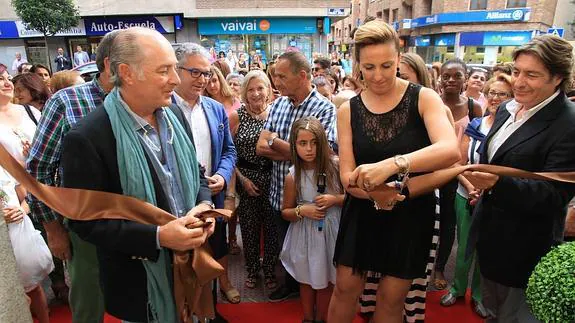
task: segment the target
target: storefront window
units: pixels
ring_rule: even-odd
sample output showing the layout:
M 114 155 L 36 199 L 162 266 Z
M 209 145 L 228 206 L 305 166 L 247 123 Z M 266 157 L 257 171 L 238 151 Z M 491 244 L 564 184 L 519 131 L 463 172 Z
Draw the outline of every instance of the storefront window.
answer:
M 291 50 L 296 50 L 301 52 L 309 59 L 311 59 L 313 48 L 313 35 L 279 34 L 256 34 L 254 35 L 217 35 L 201 36 L 201 42 L 202 46 L 208 49 L 213 47 L 216 52 L 222 51 L 226 52 L 230 49 L 237 53 L 248 53 L 255 52 L 261 56 L 265 65 L 271 60 L 274 54 L 279 54 Z
M 311 59 L 313 50 L 313 35 L 278 34 L 274 34 L 272 37 L 272 52 L 275 54 L 280 54 L 287 51 L 297 51 L 301 52 L 309 59 Z
M 507 0 L 507 8 L 525 8 L 527 4 L 527 1 L 525 0 Z
M 30 63 L 35 64 L 39 64 L 48 65 L 46 54 L 46 43 L 42 40 L 28 40 L 26 43 L 26 53 L 27 59 Z

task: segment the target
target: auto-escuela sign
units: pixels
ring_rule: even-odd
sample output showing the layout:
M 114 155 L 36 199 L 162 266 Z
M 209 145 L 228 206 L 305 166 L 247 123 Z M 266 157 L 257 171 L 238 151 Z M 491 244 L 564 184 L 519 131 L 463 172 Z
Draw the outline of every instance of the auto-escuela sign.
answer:
M 128 17 L 118 16 L 116 17 L 87 17 L 80 19 L 78 25 L 57 34 L 54 36 L 99 36 L 104 35 L 111 30 L 124 29 L 137 26 L 144 27 L 156 30 L 161 33 L 174 33 L 174 16 L 130 16 Z M 19 38 L 42 37 L 41 33 L 32 29 L 28 29 L 26 25 L 21 21 L 0 21 L 0 38 Z

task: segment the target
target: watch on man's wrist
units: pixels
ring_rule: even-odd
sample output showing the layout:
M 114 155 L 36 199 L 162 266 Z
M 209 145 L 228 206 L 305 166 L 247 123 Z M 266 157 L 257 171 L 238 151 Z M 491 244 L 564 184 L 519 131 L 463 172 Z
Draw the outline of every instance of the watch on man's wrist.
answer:
M 215 205 L 212 201 L 204 200 L 205 201 L 201 201 L 200 204 L 204 204 L 209 206 L 211 210 L 215 209 Z
M 278 138 L 278 136 L 279 135 L 276 134 L 272 135 L 272 137 L 268 139 L 268 143 L 267 141 L 269 147 L 273 147 L 272 146 L 274 142 L 274 140 Z

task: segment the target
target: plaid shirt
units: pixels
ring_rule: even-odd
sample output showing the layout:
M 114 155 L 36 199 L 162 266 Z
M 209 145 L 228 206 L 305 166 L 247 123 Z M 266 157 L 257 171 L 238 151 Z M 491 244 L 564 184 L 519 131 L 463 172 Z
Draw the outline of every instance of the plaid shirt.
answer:
M 59 186 L 55 179 L 61 158 L 63 138 L 76 122 L 83 118 L 91 111 L 102 106 L 106 95 L 96 77 L 93 81 L 58 91 L 47 101 L 42 112 L 27 162 L 27 171 L 40 182 L 52 186 Z M 41 222 L 49 222 L 62 217 L 32 195 L 28 194 L 27 199 L 32 215 Z
M 293 123 L 300 118 L 308 116 L 314 116 L 321 122 L 326 130 L 327 138 L 332 148 L 336 148 L 336 110 L 334 105 L 314 88 L 303 102 L 297 107 L 294 106 L 292 101 L 287 97 L 280 97 L 273 102 L 264 129 L 278 134 L 278 138 L 289 142 L 289 134 Z M 270 191 L 270 202 L 275 211 L 280 211 L 283 199 L 283 190 L 285 178 L 291 166 L 291 161 L 273 161 Z

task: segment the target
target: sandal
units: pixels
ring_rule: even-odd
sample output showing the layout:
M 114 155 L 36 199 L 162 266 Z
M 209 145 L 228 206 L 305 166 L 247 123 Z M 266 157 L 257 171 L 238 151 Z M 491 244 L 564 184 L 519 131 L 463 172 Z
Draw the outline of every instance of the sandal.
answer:
M 448 283 L 445 279 L 441 279 L 435 278 L 433 282 L 433 286 L 438 290 L 443 290 L 448 287 Z
M 253 289 L 257 286 L 257 282 L 258 280 L 257 276 L 248 276 L 248 277 L 245 282 L 245 287 L 249 289 Z
M 274 290 L 278 287 L 278 283 L 276 278 L 272 276 L 270 276 L 265 278 L 265 283 L 264 283 L 266 288 L 270 290 Z
M 230 239 L 229 246 L 228 244 L 229 250 L 229 254 L 232 255 L 239 255 L 241 252 L 241 250 L 238 244 L 237 245 L 237 240 L 235 237 L 234 239 Z
M 241 298 L 240 294 L 238 290 L 234 288 L 232 288 L 227 291 L 220 289 L 221 292 L 225 297 L 228 302 L 232 304 L 237 304 L 241 302 Z

